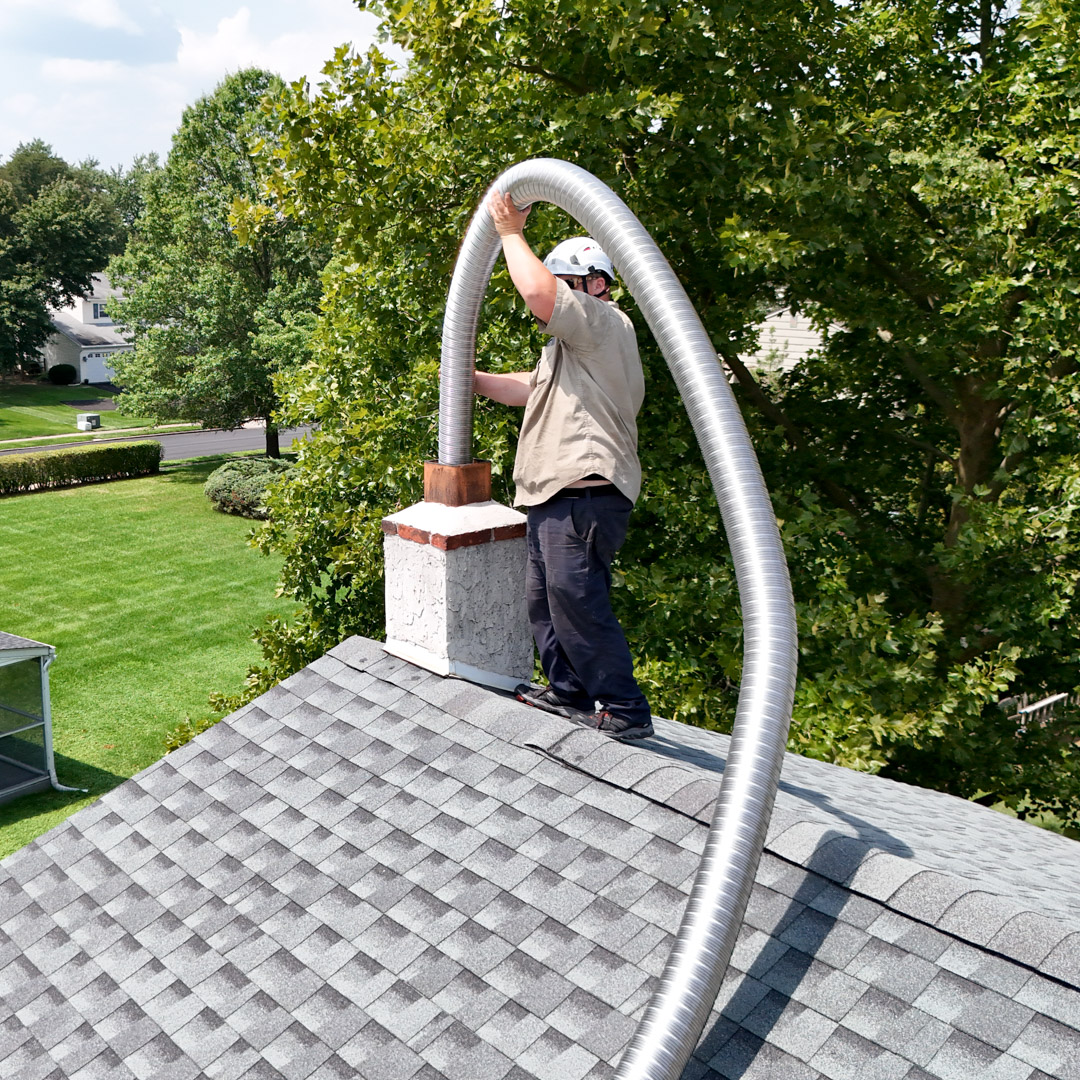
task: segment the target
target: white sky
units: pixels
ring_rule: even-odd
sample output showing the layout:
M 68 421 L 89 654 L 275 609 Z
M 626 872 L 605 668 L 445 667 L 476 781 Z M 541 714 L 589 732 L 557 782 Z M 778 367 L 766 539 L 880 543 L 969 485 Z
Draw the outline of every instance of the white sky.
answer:
M 105 167 L 128 166 L 137 154 L 157 151 L 164 160 L 185 106 L 211 91 L 229 73 L 251 65 L 274 71 L 290 82 L 305 75 L 314 87 L 320 80 L 320 70 L 341 43 L 350 43 L 361 53 L 375 39 L 376 25 L 372 15 L 359 12 L 349 0 L 145 0 L 0 0 L 0 161 L 6 160 L 18 144 L 40 137 L 71 164 L 93 156 Z

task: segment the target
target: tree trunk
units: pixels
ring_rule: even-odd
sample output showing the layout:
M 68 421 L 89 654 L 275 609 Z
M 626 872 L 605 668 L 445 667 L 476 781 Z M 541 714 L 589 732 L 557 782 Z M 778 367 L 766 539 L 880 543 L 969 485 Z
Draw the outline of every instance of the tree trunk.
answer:
M 275 459 L 280 458 L 279 430 L 277 426 L 267 419 L 265 428 L 266 450 L 266 457 Z
M 1001 462 L 1001 445 L 1002 426 L 1008 410 L 1008 403 L 998 399 L 988 399 L 981 393 L 983 382 L 967 376 L 958 382 L 958 402 L 954 420 L 959 436 L 959 453 L 956 460 L 957 481 L 966 495 L 972 495 L 977 487 L 990 488 L 995 473 Z M 947 626 L 954 631 L 963 631 L 970 600 L 968 584 L 955 582 L 937 566 L 930 566 L 928 571 L 932 592 L 932 605 L 942 616 Z M 955 502 L 952 507 L 944 539 L 946 547 L 954 547 L 958 541 L 960 531 L 969 518 L 968 507 L 962 502 Z

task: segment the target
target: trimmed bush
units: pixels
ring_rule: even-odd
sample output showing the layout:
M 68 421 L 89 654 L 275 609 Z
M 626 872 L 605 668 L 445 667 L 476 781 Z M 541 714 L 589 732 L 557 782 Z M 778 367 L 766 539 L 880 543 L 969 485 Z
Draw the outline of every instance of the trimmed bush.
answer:
M 9 495 L 158 473 L 162 452 L 161 444 L 155 440 L 97 446 L 79 446 L 66 449 L 35 453 L 0 455 L 0 495 Z
M 204 486 L 204 493 L 218 511 L 261 520 L 266 520 L 265 495 L 270 482 L 292 467 L 289 461 L 261 457 L 239 459 L 227 462 L 209 475 Z
M 47 375 L 48 380 L 55 385 L 69 385 L 75 382 L 78 374 L 76 368 L 69 364 L 56 364 L 48 370 Z

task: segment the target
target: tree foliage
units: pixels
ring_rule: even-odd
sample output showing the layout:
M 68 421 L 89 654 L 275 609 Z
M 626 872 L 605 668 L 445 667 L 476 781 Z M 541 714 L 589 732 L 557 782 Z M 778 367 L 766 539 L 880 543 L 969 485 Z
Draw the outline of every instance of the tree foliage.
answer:
M 266 421 L 268 455 L 278 456 L 277 429 L 272 418 L 277 402 L 272 373 L 304 360 L 319 294 L 318 271 L 323 259 L 297 224 L 263 215 L 257 232 L 239 238 L 230 221 L 234 203 L 242 198 L 257 206 L 263 178 L 250 151 L 267 133 L 260 101 L 281 85 L 274 75 L 250 69 L 230 76 L 212 93 L 186 109 L 164 168 L 151 159 L 136 163 L 134 190 L 125 186 L 123 207 L 132 215 L 126 249 L 109 263 L 109 277 L 125 296 L 110 305 L 110 313 L 134 339 L 135 351 L 115 358 L 118 377 L 126 389 L 117 401 L 122 410 L 159 419 L 196 419 L 206 427 L 234 428 L 249 420 Z
M 99 182 L 94 165 L 89 162 L 73 168 L 40 139 L 19 146 L 0 167 L 0 373 L 14 369 L 23 362 L 35 359 L 52 331 L 48 308 L 63 305 L 90 288 L 92 274 L 103 269 L 114 244 L 118 220 L 112 201 Z
M 1080 778 L 1072 716 L 1023 733 L 996 702 L 1013 692 L 1073 691 L 1080 681 L 1075 593 L 1080 557 L 1072 519 L 1080 504 L 1077 440 L 1078 50 L 1080 19 L 1074 5 L 1048 0 L 1012 14 L 999 2 L 768 0 L 753 3 L 587 0 L 437 0 L 418 7 L 407 1 L 371 5 L 412 57 L 407 74 L 394 73 L 380 54 L 334 56 L 318 95 L 293 85 L 278 105 L 272 198 L 336 245 L 313 360 L 280 381 L 284 418 L 321 424 L 290 481 L 272 499 L 273 519 L 261 542 L 285 553 L 285 588 L 305 605 L 299 624 L 263 633 L 268 663 L 254 687 L 350 632 L 382 634 L 380 516 L 420 497 L 420 464 L 434 449 L 438 348 L 445 293 L 457 245 L 486 185 L 509 164 L 535 154 L 570 158 L 614 186 L 662 245 L 735 379 L 775 503 L 792 569 L 802 646 L 791 747 L 805 753 L 1029 812 L 1048 809 L 1080 825 Z M 741 627 L 736 588 L 707 475 L 662 359 L 642 326 L 648 395 L 640 422 L 645 488 L 617 574 L 616 601 L 657 711 L 720 728 L 730 725 L 741 667 Z M 828 332 L 822 352 L 775 386 L 760 385 L 739 360 L 762 313 L 782 302 L 811 313 Z M 484 310 L 477 355 L 493 370 L 527 367 L 536 351 L 536 333 L 499 270 Z M 479 407 L 476 451 L 491 460 L 505 500 L 516 418 L 500 405 Z M 529 236 L 540 251 L 568 230 L 564 214 L 538 209 Z

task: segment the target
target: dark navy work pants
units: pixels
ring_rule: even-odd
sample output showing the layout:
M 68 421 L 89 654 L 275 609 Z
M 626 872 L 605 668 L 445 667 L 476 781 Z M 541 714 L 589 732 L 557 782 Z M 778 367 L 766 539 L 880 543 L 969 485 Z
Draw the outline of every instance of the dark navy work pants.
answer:
M 526 585 L 528 612 L 544 672 L 553 688 L 573 706 L 591 712 L 596 700 L 611 714 L 634 720 L 648 721 L 651 708 L 633 676 L 632 658 L 622 630 L 610 606 L 611 562 L 626 536 L 632 502 L 618 491 L 595 495 L 586 487 L 580 497 L 558 496 L 541 505 L 528 507 L 528 563 Z

